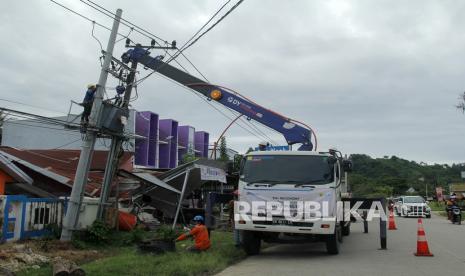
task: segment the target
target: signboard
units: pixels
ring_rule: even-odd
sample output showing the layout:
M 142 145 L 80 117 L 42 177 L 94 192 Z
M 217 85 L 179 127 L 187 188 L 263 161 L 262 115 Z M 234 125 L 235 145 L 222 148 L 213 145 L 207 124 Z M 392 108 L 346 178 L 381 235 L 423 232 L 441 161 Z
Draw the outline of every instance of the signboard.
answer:
M 461 174 L 461 178 L 465 178 L 465 171 L 462 171 Z
M 266 151 L 288 151 L 290 150 L 289 145 L 279 146 L 275 146 L 269 145 L 271 146 L 267 146 Z M 255 151 L 259 151 L 259 148 L 257 147 L 256 146 Z
M 442 187 L 436 187 L 436 196 L 438 201 L 444 201 L 443 192 L 443 191 Z
M 199 165 L 197 163 L 196 167 L 200 169 L 201 175 L 201 180 L 205 180 L 218 181 L 224 183 L 226 183 L 226 174 L 224 170 L 217 168 L 207 166 Z

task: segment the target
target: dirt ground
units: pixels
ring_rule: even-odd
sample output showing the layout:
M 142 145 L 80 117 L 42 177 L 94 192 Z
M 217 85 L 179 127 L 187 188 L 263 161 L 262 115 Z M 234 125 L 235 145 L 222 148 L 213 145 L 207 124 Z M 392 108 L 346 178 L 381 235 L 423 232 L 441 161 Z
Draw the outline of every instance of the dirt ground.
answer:
M 60 257 L 74 262 L 80 264 L 88 262 L 111 254 L 102 250 L 88 249 L 76 249 L 70 242 L 61 242 L 57 240 L 29 240 L 15 243 L 7 243 L 0 245 L 0 267 L 9 271 L 18 271 L 30 267 L 37 268 L 52 261 L 56 257 Z

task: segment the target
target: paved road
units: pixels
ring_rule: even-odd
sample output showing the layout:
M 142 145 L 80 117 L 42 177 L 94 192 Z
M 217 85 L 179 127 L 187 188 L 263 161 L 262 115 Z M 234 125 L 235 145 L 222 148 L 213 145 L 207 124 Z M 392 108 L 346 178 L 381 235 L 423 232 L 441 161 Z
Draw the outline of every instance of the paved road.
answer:
M 370 233 L 363 234 L 363 225 L 359 223 L 352 224 L 352 234 L 348 237 L 344 237 L 344 242 L 341 247 L 341 254 L 334 256 L 326 255 L 324 243 L 300 245 L 278 245 L 265 249 L 260 255 L 251 257 L 237 264 L 230 267 L 218 274 L 223 276 L 232 275 L 355 275 L 387 275 L 391 276 L 410 275 L 440 275 L 449 276 L 456 275 L 465 276 L 465 225 L 451 225 L 444 217 L 434 216 L 430 219 L 424 219 L 423 222 L 430 249 L 435 257 L 417 257 L 412 254 L 416 251 L 417 218 L 396 218 L 398 230 L 388 232 L 388 250 L 379 250 L 379 226 L 375 223 L 370 223 Z

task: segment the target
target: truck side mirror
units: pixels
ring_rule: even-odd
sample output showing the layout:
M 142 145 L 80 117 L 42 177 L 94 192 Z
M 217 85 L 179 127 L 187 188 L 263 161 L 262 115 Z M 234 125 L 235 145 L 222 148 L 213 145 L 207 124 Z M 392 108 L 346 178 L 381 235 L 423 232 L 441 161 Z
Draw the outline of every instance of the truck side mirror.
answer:
M 343 168 L 345 172 L 352 172 L 352 170 L 353 164 L 351 160 L 343 160 Z

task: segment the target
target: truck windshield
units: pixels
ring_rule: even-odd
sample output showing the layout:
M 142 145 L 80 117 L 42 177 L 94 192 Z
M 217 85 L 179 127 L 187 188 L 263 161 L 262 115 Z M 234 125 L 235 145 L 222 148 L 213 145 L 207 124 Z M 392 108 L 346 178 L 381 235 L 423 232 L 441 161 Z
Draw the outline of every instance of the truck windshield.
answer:
M 425 202 L 423 198 L 419 197 L 405 197 L 404 199 L 404 203 L 423 203 Z
M 333 182 L 334 175 L 333 170 L 333 165 L 329 164 L 327 156 L 290 155 L 253 155 L 247 156 L 240 173 L 240 179 L 248 183 L 293 184 L 327 184 Z

